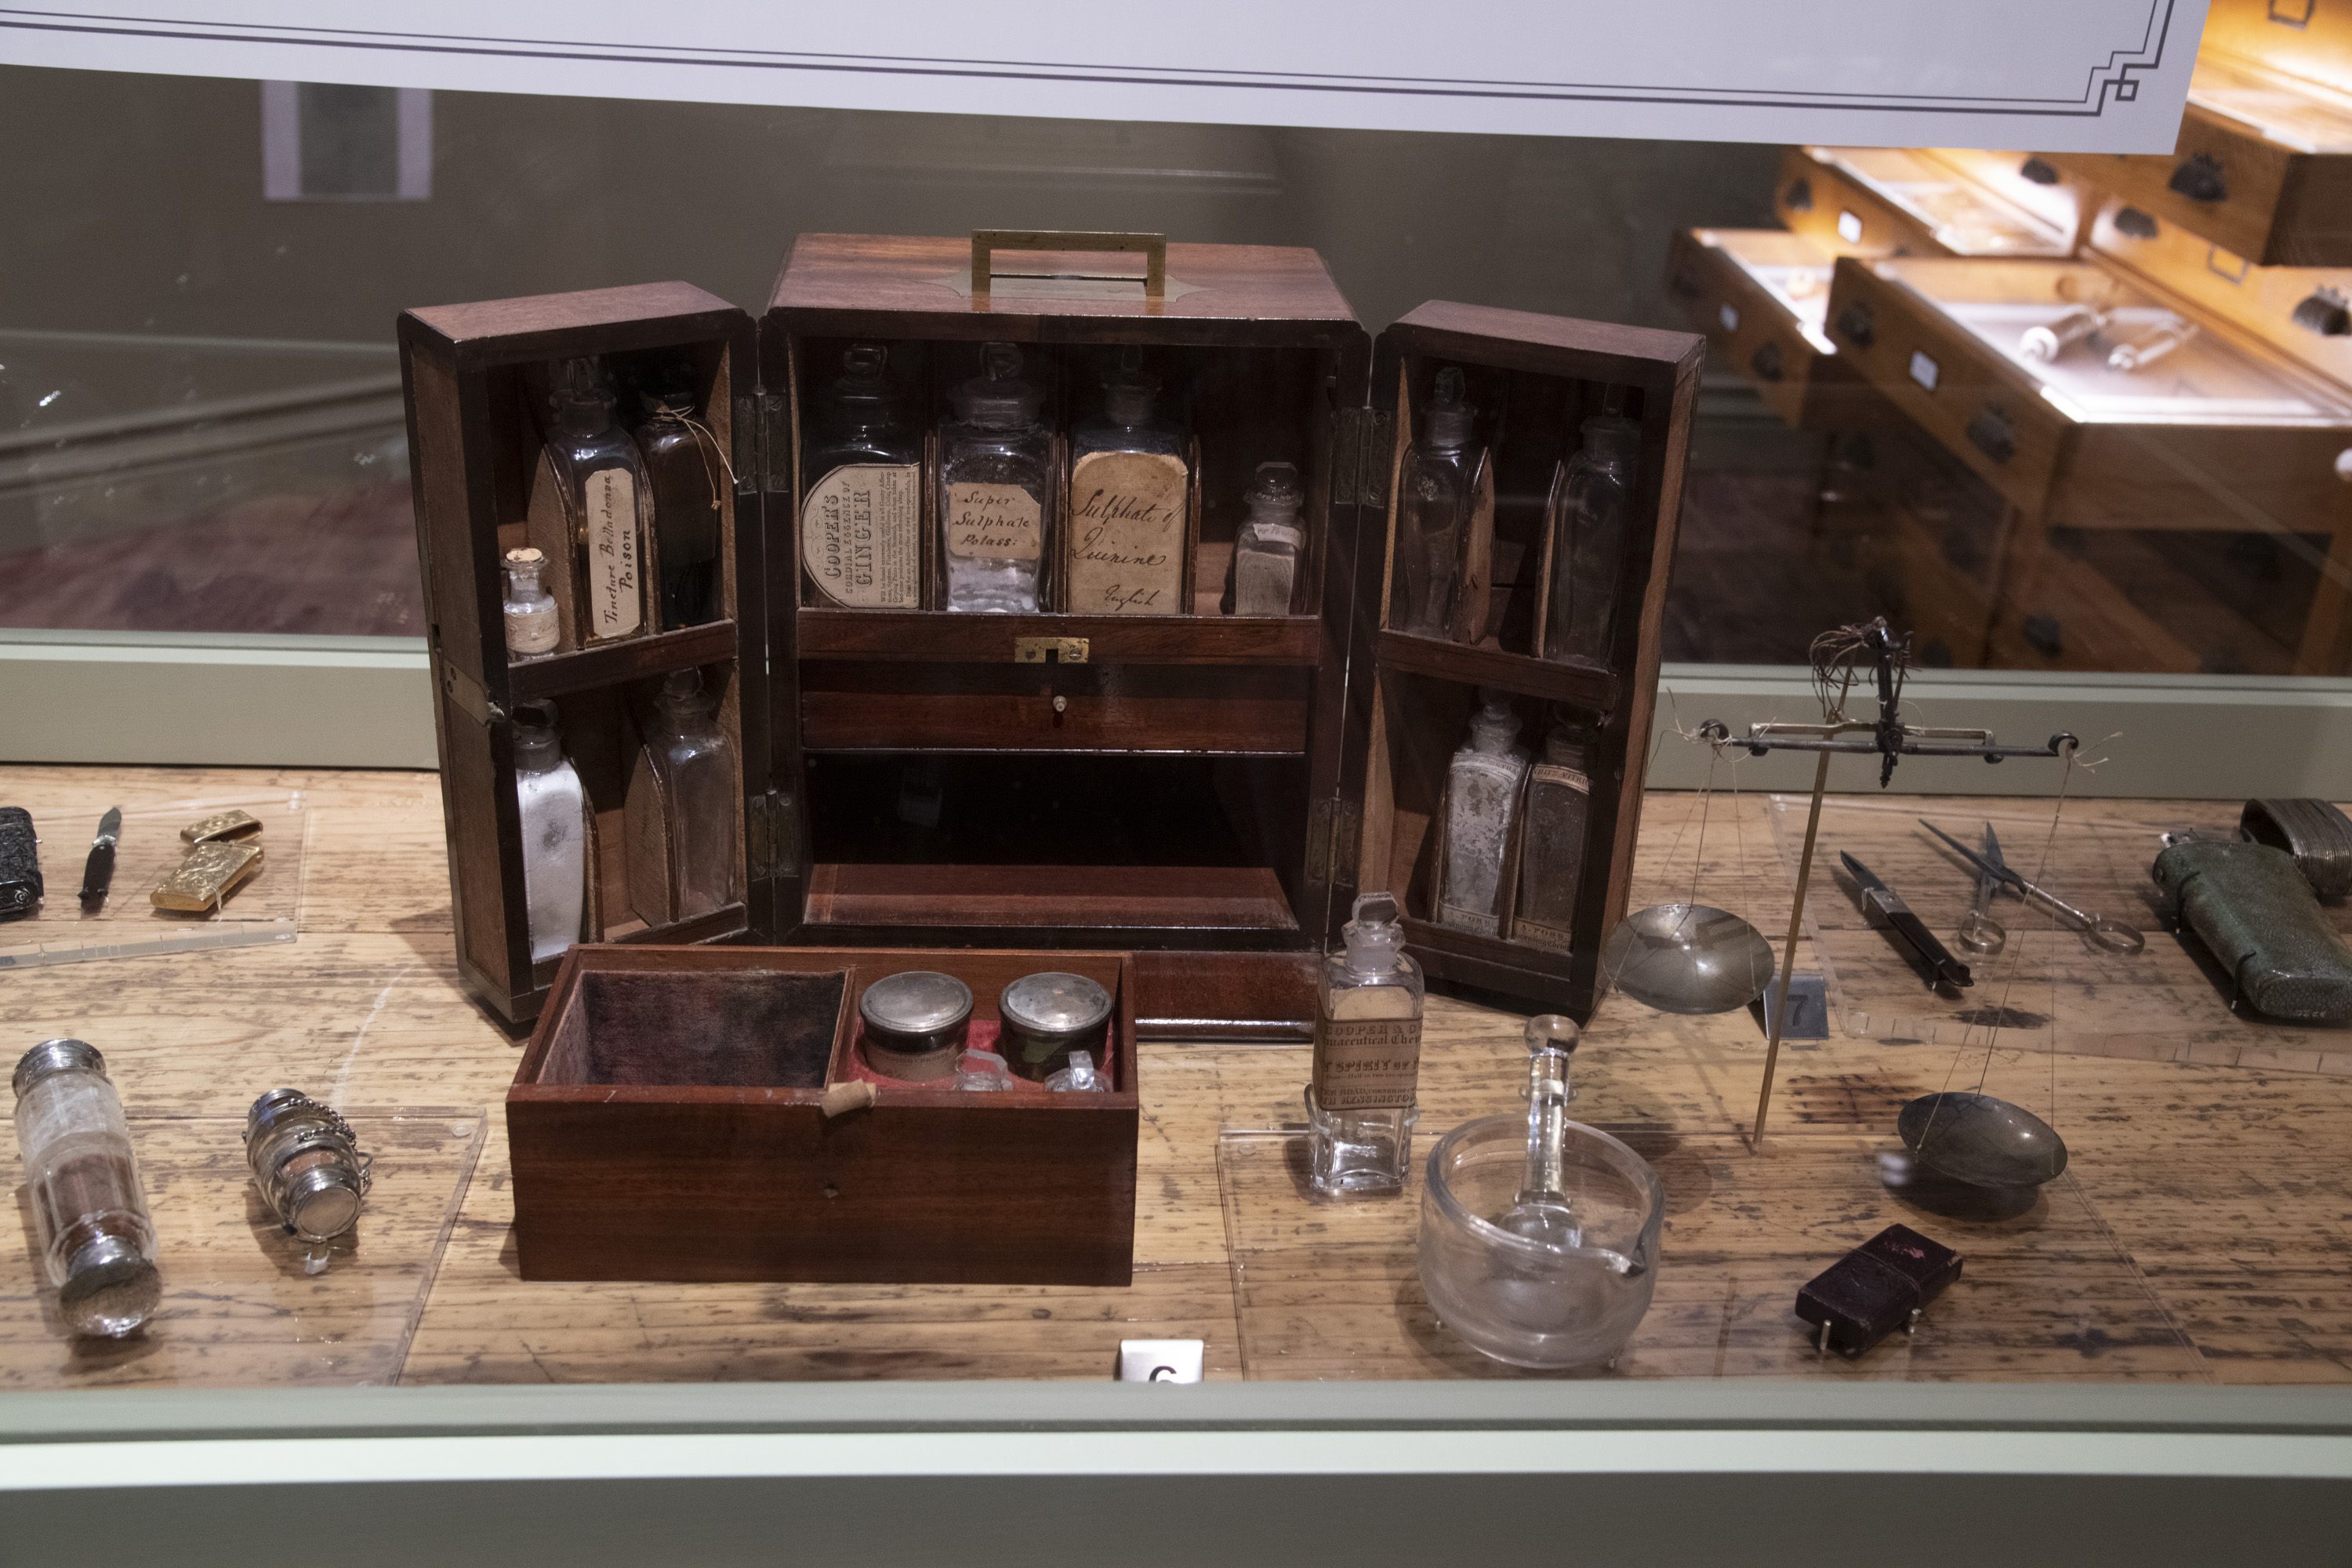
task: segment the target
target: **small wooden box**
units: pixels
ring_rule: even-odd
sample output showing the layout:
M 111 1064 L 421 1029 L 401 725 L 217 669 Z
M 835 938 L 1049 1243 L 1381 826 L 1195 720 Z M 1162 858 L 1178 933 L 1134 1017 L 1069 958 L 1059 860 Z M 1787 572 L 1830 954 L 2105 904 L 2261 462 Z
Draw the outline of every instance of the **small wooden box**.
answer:
M 520 1269 L 525 1279 L 1128 1285 L 1131 1278 L 1138 1117 L 1135 993 L 1125 952 L 584 945 L 568 952 L 506 1100 Z M 913 968 L 945 971 L 971 987 L 974 1025 L 993 1024 L 1005 984 L 1049 969 L 1085 974 L 1112 992 L 1108 1091 L 1050 1092 L 1024 1080 L 995 1093 L 884 1081 L 871 1105 L 826 1117 L 824 1089 L 861 1076 L 852 1061 L 858 999 L 871 982 Z

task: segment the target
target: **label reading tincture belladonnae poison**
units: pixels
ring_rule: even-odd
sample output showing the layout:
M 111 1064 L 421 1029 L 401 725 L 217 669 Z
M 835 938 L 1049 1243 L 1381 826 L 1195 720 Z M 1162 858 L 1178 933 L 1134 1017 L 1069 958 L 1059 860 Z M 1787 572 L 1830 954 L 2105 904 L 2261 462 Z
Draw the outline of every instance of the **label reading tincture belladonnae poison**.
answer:
M 636 633 L 643 619 L 642 576 L 634 476 L 625 468 L 607 468 L 589 474 L 584 484 L 583 509 L 588 548 L 586 568 L 591 637 L 603 641 Z

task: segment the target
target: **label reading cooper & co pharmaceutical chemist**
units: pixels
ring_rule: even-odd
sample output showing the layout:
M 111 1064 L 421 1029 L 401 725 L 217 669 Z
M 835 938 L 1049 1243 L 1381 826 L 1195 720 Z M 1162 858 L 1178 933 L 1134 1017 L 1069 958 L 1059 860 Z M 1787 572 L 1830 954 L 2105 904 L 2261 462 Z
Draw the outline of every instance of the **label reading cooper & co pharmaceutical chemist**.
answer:
M 1074 614 L 1181 615 L 1189 471 L 1181 457 L 1141 452 L 1098 452 L 1080 457 L 1073 466 L 1070 489 L 1069 544 L 1069 605 Z
M 1407 1107 L 1415 1101 L 1422 1026 L 1412 993 L 1399 986 L 1372 986 L 1337 992 L 1331 995 L 1328 1013 L 1318 1015 L 1313 1047 L 1312 1084 L 1317 1103 L 1328 1111 L 1350 1111 Z
M 591 639 L 608 640 L 635 634 L 643 621 L 643 568 L 634 475 L 623 468 L 607 468 L 592 472 L 585 480 L 583 502 Z
M 921 471 L 919 465 L 860 465 L 835 468 L 811 489 L 803 508 L 803 556 L 811 578 L 833 601 L 849 607 L 908 609 L 920 608 L 921 575 L 919 534 Z

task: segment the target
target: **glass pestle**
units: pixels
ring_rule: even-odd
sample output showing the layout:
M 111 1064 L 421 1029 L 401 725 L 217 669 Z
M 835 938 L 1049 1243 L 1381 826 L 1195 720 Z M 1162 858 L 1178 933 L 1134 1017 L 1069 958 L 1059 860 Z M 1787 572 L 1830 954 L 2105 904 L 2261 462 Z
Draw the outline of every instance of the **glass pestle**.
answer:
M 1511 1207 L 1495 1220 L 1498 1226 L 1516 1235 L 1562 1248 L 1575 1248 L 1581 1245 L 1581 1228 L 1564 1189 L 1565 1106 L 1575 1097 L 1569 1067 L 1579 1040 L 1579 1028 L 1570 1019 L 1558 1015 L 1541 1015 L 1528 1019 L 1524 1035 L 1529 1049 L 1528 1139 L 1523 1184 Z

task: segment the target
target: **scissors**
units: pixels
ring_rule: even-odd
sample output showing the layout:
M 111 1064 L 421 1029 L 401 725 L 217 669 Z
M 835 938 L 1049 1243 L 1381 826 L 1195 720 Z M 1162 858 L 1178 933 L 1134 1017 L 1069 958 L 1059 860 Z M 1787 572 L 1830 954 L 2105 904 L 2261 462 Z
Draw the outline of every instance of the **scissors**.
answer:
M 2028 899 L 2037 899 L 2051 907 L 2097 946 L 2120 954 L 2137 953 L 2146 946 L 2144 934 L 2134 928 L 2076 908 L 2047 890 L 2029 881 L 2001 863 L 1989 861 L 1922 818 L 1923 826 L 1978 867 L 1980 871 Z
M 1979 878 L 1977 895 L 1971 909 L 1962 917 L 1958 929 L 1958 939 L 1962 946 L 1974 952 L 1990 955 L 2000 953 L 2006 944 L 2006 928 L 1990 916 L 1990 904 L 2002 880 L 1996 871 L 2007 869 L 1993 826 L 1988 821 L 1983 827 L 1982 859 L 1997 870 L 1989 870 Z

